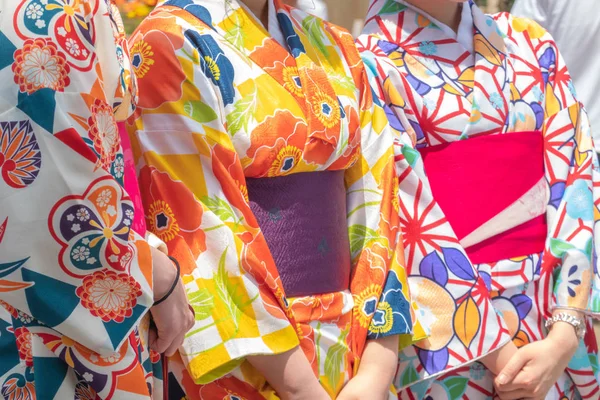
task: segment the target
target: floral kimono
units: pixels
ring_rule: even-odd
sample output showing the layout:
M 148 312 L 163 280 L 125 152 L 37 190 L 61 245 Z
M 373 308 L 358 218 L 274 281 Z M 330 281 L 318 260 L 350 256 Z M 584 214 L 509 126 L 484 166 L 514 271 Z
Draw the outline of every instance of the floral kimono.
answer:
M 160 4 L 131 37 L 131 56 L 140 91 L 138 113 L 130 128 L 148 227 L 168 245 L 170 254 L 180 261 L 190 300 L 196 312 L 196 324 L 188 334 L 179 355 L 170 361 L 170 398 L 208 399 L 225 398 L 279 398 L 261 375 L 244 359 L 249 355 L 283 353 L 300 345 L 318 378 L 329 393 L 335 396 L 356 369 L 367 338 L 412 333 L 413 326 L 403 265 L 403 253 L 399 237 L 398 204 L 392 133 L 384 111 L 373 97 L 363 66 L 350 33 L 298 10 L 270 1 L 268 30 L 238 1 L 171 0 Z M 342 235 L 322 237 L 308 249 L 305 243 L 315 238 L 297 235 L 334 215 L 341 216 Z M 315 270 L 309 263 L 291 272 L 286 266 L 307 255 L 297 251 L 295 245 L 306 250 L 316 263 L 333 255 L 342 261 Z M 308 227 L 291 217 L 297 204 L 312 204 L 301 208 L 309 218 Z M 341 177 L 329 191 L 317 182 L 337 176 Z M 340 186 L 342 198 L 331 202 L 329 192 L 337 192 Z M 265 210 L 257 206 L 261 189 L 261 202 L 273 202 Z M 335 252 L 341 238 L 348 246 L 345 251 Z M 262 190 L 270 185 L 285 185 L 282 190 Z M 267 238 L 267 225 L 278 233 Z M 289 260 L 280 250 L 296 252 Z M 309 279 L 313 279 L 315 288 L 306 288 Z M 276 243 L 277 238 L 285 238 L 286 244 Z M 299 276 L 299 281 L 285 284 Z
M 494 395 L 492 375 L 477 360 L 511 340 L 518 346 L 542 339 L 548 334 L 544 324 L 555 308 L 575 309 L 589 316 L 598 310 L 598 292 L 591 289 L 596 273 L 593 234 L 598 216 L 598 172 L 587 116 L 575 94 L 566 68 L 551 37 L 537 24 L 505 14 L 487 16 L 471 1 L 463 3 L 462 20 L 457 33 L 400 0 L 374 0 L 358 47 L 381 97 L 385 99 L 392 124 L 401 134 L 396 143 L 396 165 L 399 176 L 401 219 L 409 284 L 420 320 L 429 322 L 429 338 L 401 352 L 396 383 L 401 399 L 491 399 Z M 551 399 L 599 398 L 597 344 L 590 328 L 570 366 L 546 398 Z
M 150 352 L 147 346 L 148 321 L 147 310 L 152 304 L 152 264 L 149 248 L 140 233 L 129 230 L 135 215 L 133 201 L 123 189 L 124 164 L 114 112 L 128 115 L 133 83 L 122 28 L 117 9 L 105 0 L 1 0 L 0 44 L 0 281 L 0 393 L 3 399 L 16 400 L 51 399 L 162 399 L 160 356 Z

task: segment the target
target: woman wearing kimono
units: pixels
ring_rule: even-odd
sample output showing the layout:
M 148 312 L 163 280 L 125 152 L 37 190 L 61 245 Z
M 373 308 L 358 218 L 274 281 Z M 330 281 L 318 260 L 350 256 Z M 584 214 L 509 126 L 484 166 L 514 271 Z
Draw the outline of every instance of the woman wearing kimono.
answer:
M 193 319 L 173 262 L 145 241 L 143 228 L 131 230 L 136 220 L 133 196 L 122 189 L 123 184 L 135 178 L 135 174 L 127 176 L 115 118 L 125 118 L 130 111 L 134 89 L 125 38 L 117 9 L 104 0 L 76 1 L 0 0 L 0 383 L 0 396 L 6 400 L 65 399 L 126 400 L 163 398 L 162 375 L 159 352 L 174 353 Z M 160 304 L 153 306 L 153 301 L 163 299 L 172 287 L 174 292 Z M 156 327 L 150 330 L 150 310 Z
M 398 335 L 410 337 L 413 327 L 403 266 L 403 251 L 399 239 L 397 181 L 393 157 L 393 136 L 384 112 L 372 95 L 362 63 L 349 33 L 306 13 L 283 5 L 280 0 L 254 1 L 171 0 L 160 4 L 131 37 L 131 56 L 140 91 L 138 112 L 130 128 L 148 227 L 168 245 L 169 253 L 182 262 L 182 273 L 197 320 L 177 356 L 170 360 L 169 398 L 207 399 L 226 398 L 265 399 L 323 399 L 340 394 L 338 398 L 387 398 L 397 361 Z
M 420 319 L 431 324 L 428 338 L 401 352 L 396 383 L 401 399 L 484 399 L 497 395 L 502 399 L 595 399 L 599 397 L 597 343 L 591 329 L 581 342 L 588 317 L 597 311 L 598 291 L 591 296 L 592 281 L 596 280 L 594 234 L 598 200 L 598 171 L 586 112 L 577 100 L 566 68 L 551 37 L 537 23 L 503 14 L 488 17 L 471 1 L 373 0 L 358 46 L 396 129 L 401 133 L 396 145 L 396 165 L 399 177 L 401 220 L 410 287 Z M 492 327 L 484 322 L 487 315 L 496 315 L 501 324 Z

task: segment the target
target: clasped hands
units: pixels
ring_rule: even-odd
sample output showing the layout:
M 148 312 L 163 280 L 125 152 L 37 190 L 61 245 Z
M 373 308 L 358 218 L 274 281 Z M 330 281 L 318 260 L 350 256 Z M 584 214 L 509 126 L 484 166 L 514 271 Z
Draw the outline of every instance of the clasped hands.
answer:
M 533 342 L 518 348 L 511 342 L 485 358 L 483 362 L 496 375 L 494 382 L 497 396 L 501 400 L 544 400 L 550 390 L 565 370 L 578 347 L 579 341 L 573 327 L 566 323 L 556 323 L 552 328 L 547 337 L 542 340 Z

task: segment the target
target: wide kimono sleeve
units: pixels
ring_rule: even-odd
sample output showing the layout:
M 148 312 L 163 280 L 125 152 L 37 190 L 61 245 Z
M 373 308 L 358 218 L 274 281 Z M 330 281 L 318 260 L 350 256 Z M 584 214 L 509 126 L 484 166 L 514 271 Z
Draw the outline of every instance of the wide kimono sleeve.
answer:
M 236 54 L 230 59 L 224 50 L 231 51 L 212 31 L 199 23 L 184 33 L 180 24 L 184 23 L 170 13 L 157 13 L 131 38 L 132 57 L 145 56 L 137 70 L 139 93 L 138 113 L 130 131 L 142 194 L 148 229 L 166 243 L 170 254 L 179 260 L 189 299 L 196 313 L 196 323 L 187 336 L 180 353 L 189 373 L 196 383 L 206 383 L 221 377 L 242 363 L 247 355 L 272 355 L 288 351 L 299 344 L 294 323 L 290 321 L 281 281 L 266 242 L 250 209 L 243 167 L 227 128 L 227 112 L 231 110 L 230 91 L 234 75 L 249 65 L 234 65 Z M 210 79 L 212 67 L 220 71 L 219 79 Z M 216 59 L 218 65 L 207 64 Z
M 394 136 L 381 103 L 374 95 L 363 64 L 356 50 L 352 36 L 347 32 L 331 25 L 326 25 L 331 35 L 337 40 L 351 69 L 350 73 L 358 92 L 358 115 L 347 115 L 350 121 L 357 120 L 358 128 L 350 123 L 350 129 L 360 129 L 359 157 L 353 166 L 346 172 L 347 201 L 349 236 L 353 263 L 350 287 L 355 303 L 353 331 L 356 355 L 362 354 L 365 339 L 375 339 L 393 335 L 405 335 L 404 343 L 411 343 L 415 318 L 411 315 L 410 296 L 404 264 L 404 250 L 401 239 L 398 200 L 398 182 L 394 165 Z M 352 108 L 345 113 L 357 113 Z
M 543 114 L 539 115 L 537 123 L 544 134 L 544 148 L 545 176 L 550 188 L 550 198 L 547 214 L 549 233 L 539 272 L 540 276 L 551 275 L 554 287 L 552 305 L 544 311 L 547 318 L 555 308 L 577 310 L 592 316 L 599 316 L 600 308 L 597 291 L 598 274 L 596 265 L 598 244 L 594 239 L 595 226 L 600 214 L 598 213 L 600 177 L 597 158 L 594 148 L 589 121 L 583 106 L 578 100 L 566 66 L 552 37 L 535 22 L 520 18 L 510 18 L 509 23 L 523 31 L 524 40 L 517 43 L 524 49 L 531 49 L 533 61 L 537 61 L 543 82 Z
M 116 87 L 121 70 L 105 60 L 117 58 L 114 32 L 108 16 L 112 13 L 105 2 L 79 10 L 78 21 L 89 29 L 85 47 L 77 34 L 66 42 L 57 36 L 38 38 L 18 21 L 25 18 L 15 2 L 5 1 L 3 13 L 14 18 L 2 18 L 0 33 L 0 98 L 0 252 L 0 299 L 31 330 L 52 328 L 54 333 L 44 336 L 46 340 L 64 335 L 64 343 L 74 342 L 102 355 L 113 355 L 138 327 L 141 318 L 152 304 L 152 263 L 149 249 L 144 239 L 130 230 L 134 209 L 131 199 L 122 187 L 122 160 L 113 112 L 113 93 L 103 91 L 103 84 Z M 45 75 L 27 62 L 37 54 L 46 54 L 36 59 L 54 73 Z M 65 44 L 70 44 L 73 51 L 67 56 Z M 114 85 L 105 78 L 115 77 Z M 34 37 L 25 40 L 22 35 Z
M 401 224 L 411 296 L 417 315 L 428 337 L 411 348 L 407 348 L 400 357 L 400 370 L 396 384 L 399 389 L 420 379 L 437 376 L 478 359 L 501 347 L 512 339 L 500 314 L 495 311 L 491 301 L 491 289 L 484 278 L 472 264 L 450 228 L 433 196 L 416 143 L 415 129 L 419 127 L 414 117 L 405 111 L 406 104 L 399 88 L 405 84 L 404 79 L 390 59 L 370 49 L 377 47 L 370 42 L 377 39 L 367 36 L 361 36 L 357 43 L 375 91 L 386 102 L 385 110 L 397 135 L 395 141 L 395 164 L 399 188 L 398 192 Z M 420 367 L 417 371 L 408 360 L 419 359 Z M 411 365 L 403 371 L 403 365 Z

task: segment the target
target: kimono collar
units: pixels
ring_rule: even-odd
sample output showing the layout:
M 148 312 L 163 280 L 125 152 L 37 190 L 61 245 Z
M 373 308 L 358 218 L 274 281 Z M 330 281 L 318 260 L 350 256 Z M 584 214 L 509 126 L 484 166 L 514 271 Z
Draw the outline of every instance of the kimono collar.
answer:
M 268 25 L 267 30 L 273 39 L 275 39 L 278 43 L 284 47 L 286 46 L 285 38 L 280 26 L 277 16 L 277 11 L 276 6 L 273 0 L 268 0 Z
M 410 52 L 416 50 L 424 56 L 434 58 L 439 61 L 451 61 L 460 58 L 466 66 L 473 63 L 468 61 L 464 58 L 478 52 L 475 43 L 479 32 L 499 52 L 505 55 L 506 51 L 504 41 L 495 21 L 476 6 L 473 0 L 464 3 L 458 33 L 431 17 L 421 10 L 403 0 L 371 0 L 365 26 L 364 34 L 370 34 L 388 42 L 401 46 Z M 459 53 L 466 53 L 462 56 L 456 57 Z
M 441 22 L 422 10 L 404 0 L 396 0 L 397 2 L 405 5 L 409 8 L 420 14 L 428 19 L 444 32 L 447 36 L 453 38 L 467 50 L 471 53 L 473 53 L 473 18 L 471 8 L 468 1 L 461 5 L 461 18 L 457 33 L 454 30 L 447 25 Z

